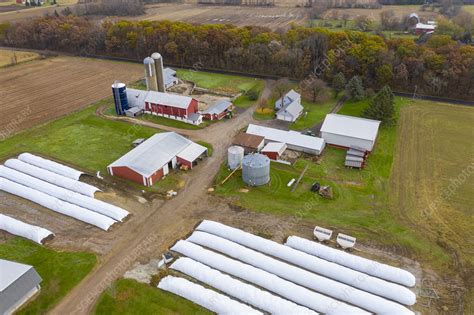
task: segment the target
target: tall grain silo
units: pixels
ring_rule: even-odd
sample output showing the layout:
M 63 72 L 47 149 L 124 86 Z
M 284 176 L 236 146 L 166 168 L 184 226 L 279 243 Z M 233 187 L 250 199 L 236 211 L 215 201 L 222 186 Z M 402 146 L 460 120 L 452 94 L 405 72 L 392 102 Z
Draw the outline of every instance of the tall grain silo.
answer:
M 114 98 L 115 108 L 117 115 L 124 115 L 126 110 L 130 108 L 129 107 L 126 91 L 126 86 L 125 84 L 118 81 L 115 81 L 113 85 L 112 86 L 112 90 Z
M 145 75 L 147 90 L 154 91 L 158 91 L 156 75 L 155 67 L 155 63 L 153 59 L 154 58 L 148 57 L 143 60 L 145 71 Z
M 266 184 L 270 181 L 270 159 L 266 156 L 261 154 L 255 153 L 257 154 L 250 154 L 244 157 L 242 161 L 242 176 L 243 180 L 247 185 L 252 186 L 260 186 Z
M 159 92 L 165 92 L 165 84 L 164 73 L 163 60 L 162 55 L 156 52 L 151 55 L 151 57 L 154 61 L 155 71 L 157 83 L 157 87 Z
M 233 170 L 241 166 L 244 155 L 244 148 L 243 148 L 239 146 L 232 146 L 228 148 L 228 165 L 231 170 Z

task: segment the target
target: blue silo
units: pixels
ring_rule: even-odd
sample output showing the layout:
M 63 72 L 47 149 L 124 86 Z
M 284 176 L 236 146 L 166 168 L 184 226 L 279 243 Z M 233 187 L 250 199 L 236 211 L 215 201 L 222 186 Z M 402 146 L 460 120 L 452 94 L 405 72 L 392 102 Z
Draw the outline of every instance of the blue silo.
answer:
M 117 115 L 124 115 L 126 110 L 130 108 L 129 107 L 126 91 L 126 86 L 124 83 L 116 82 L 112 85 L 112 90 L 114 98 L 115 107 Z

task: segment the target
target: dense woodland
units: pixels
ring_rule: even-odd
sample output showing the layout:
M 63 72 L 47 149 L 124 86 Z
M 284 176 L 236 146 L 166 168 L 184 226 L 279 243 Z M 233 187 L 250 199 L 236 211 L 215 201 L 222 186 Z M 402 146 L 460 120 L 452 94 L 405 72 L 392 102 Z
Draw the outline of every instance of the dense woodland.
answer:
M 356 75 L 361 77 L 365 88 L 376 90 L 388 84 L 396 91 L 413 92 L 416 86 L 418 93 L 457 98 L 474 99 L 474 47 L 462 44 L 445 35 L 435 35 L 420 45 L 409 39 L 387 39 L 361 32 L 347 31 L 336 32 L 318 28 L 294 27 L 285 32 L 276 32 L 260 27 L 237 27 L 229 25 L 193 25 L 180 22 L 120 21 L 115 23 L 108 21 L 101 24 L 83 17 L 65 16 L 53 16 L 11 24 L 0 24 L 0 42 L 7 46 L 60 51 L 84 55 L 102 55 L 140 59 L 155 51 L 163 53 L 166 63 L 191 66 L 203 69 L 222 69 L 310 80 L 317 76 L 332 84 L 335 74 L 342 73 L 347 80 Z

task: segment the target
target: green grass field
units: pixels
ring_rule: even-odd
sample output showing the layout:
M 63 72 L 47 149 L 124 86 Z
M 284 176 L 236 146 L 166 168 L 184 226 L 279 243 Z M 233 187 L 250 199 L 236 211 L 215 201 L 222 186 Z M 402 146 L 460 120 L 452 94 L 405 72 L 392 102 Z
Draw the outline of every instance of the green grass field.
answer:
M 45 314 L 91 271 L 96 262 L 96 256 L 90 253 L 79 252 L 75 253 L 65 252 L 57 252 L 21 238 L 13 238 L 4 243 L 0 243 L 0 258 L 14 261 L 34 266 L 36 270 L 43 280 L 41 284 L 41 289 L 39 295 L 16 314 Z
M 310 128 L 314 126 L 318 123 L 323 121 L 325 117 L 331 110 L 336 104 L 338 100 L 331 97 L 330 99 L 324 102 L 320 103 L 314 103 L 306 101 L 302 101 L 302 105 L 304 106 L 304 110 L 307 114 L 303 114 L 296 122 L 290 125 L 290 129 L 297 130 L 302 130 Z
M 111 101 L 107 98 L 94 105 L 65 117 L 26 131 L 0 142 L 0 159 L 4 159 L 23 152 L 40 153 L 61 160 L 91 172 L 98 171 L 106 172 L 106 166 L 127 152 L 132 148 L 131 143 L 138 138 L 146 138 L 160 131 L 156 129 L 115 121 L 107 120 L 96 116 L 95 112 L 98 107 Z
M 222 74 L 219 74 L 207 72 L 181 69 L 177 69 L 177 76 L 181 79 L 194 82 L 199 87 L 209 89 L 220 92 L 236 93 L 249 90 L 259 85 L 264 85 L 262 80 L 246 77 Z
M 139 283 L 134 280 L 122 279 L 117 281 L 101 295 L 95 309 L 94 314 L 98 315 L 119 314 L 137 315 L 150 314 L 158 314 L 162 315 L 175 314 L 198 314 L 206 315 L 213 314 L 202 307 L 180 297 L 149 285 Z
M 233 202 L 240 206 L 254 210 L 281 215 L 293 216 L 310 220 L 322 225 L 345 230 L 355 236 L 364 239 L 369 239 L 374 235 L 378 235 L 378 241 L 391 245 L 396 244 L 410 249 L 417 253 L 434 255 L 444 263 L 450 259 L 440 247 L 421 238 L 419 234 L 397 222 L 390 209 L 388 200 L 389 184 L 397 134 L 397 127 L 381 127 L 375 149 L 369 157 L 367 167 L 363 170 L 353 170 L 344 168 L 345 150 L 327 147 L 319 163 L 315 163 L 306 158 L 301 158 L 292 166 L 286 166 L 272 162 L 271 171 L 271 182 L 267 185 L 260 187 L 250 188 L 248 193 L 238 192 L 244 185 L 241 179 L 241 174 L 236 174 L 223 185 L 217 184 L 216 190 L 219 195 L 232 198 Z M 327 200 L 309 191 L 313 182 L 319 182 L 324 185 L 329 185 L 333 188 L 334 200 Z M 339 113 L 358 116 L 368 104 L 365 100 L 360 102 L 346 104 Z M 297 178 L 307 164 L 309 169 L 295 192 L 291 193 L 286 184 L 293 178 Z M 398 111 L 409 104 L 406 99 L 396 98 L 396 106 Z M 218 183 L 230 173 L 224 166 L 216 179 Z

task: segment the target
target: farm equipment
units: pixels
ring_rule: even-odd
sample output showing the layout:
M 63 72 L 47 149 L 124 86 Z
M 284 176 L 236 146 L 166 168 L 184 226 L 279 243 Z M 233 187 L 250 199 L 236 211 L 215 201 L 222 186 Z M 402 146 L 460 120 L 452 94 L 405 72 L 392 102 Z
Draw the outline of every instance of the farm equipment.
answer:
M 319 191 L 321 187 L 320 183 L 316 182 L 311 186 L 311 191 L 316 193 L 319 192 Z
M 333 198 L 333 194 L 332 189 L 330 186 L 321 186 L 319 190 L 319 195 L 323 197 L 324 198 L 328 199 L 332 199 Z

